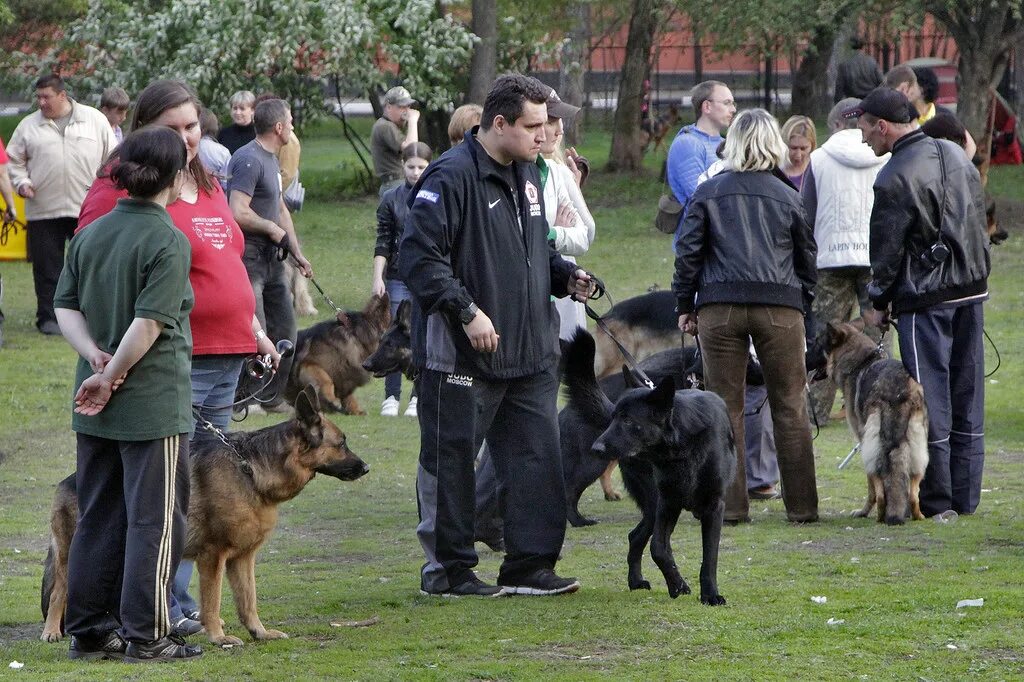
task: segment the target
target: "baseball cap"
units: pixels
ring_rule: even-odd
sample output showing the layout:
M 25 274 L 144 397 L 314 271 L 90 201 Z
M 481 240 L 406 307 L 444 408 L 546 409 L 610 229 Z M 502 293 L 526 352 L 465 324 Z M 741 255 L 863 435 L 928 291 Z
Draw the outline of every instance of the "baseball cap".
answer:
M 408 106 L 417 102 L 412 98 L 408 90 L 404 87 L 400 86 L 396 86 L 388 90 L 384 96 L 384 104 L 389 104 L 399 106 Z
M 859 117 L 866 113 L 893 123 L 908 123 L 917 117 L 916 111 L 907 97 L 897 90 L 883 86 L 874 89 L 863 98 L 858 105 L 844 111 L 843 118 L 847 119 Z
M 546 104 L 548 116 L 563 119 L 568 119 L 572 118 L 580 111 L 580 107 L 569 104 L 561 100 L 557 93 L 553 88 L 549 88 Z

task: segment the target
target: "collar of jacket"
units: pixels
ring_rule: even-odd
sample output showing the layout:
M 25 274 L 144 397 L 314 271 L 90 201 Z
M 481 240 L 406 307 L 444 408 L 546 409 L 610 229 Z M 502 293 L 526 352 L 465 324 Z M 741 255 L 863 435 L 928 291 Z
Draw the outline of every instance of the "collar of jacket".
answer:
M 892 152 L 894 154 L 904 147 L 920 140 L 928 137 L 924 132 L 919 129 L 914 130 L 895 141 L 893 145 Z
M 81 107 L 75 100 L 68 98 L 68 100 L 71 105 L 69 124 L 73 122 L 82 122 L 86 120 Z M 53 122 L 53 119 L 49 119 L 44 116 L 41 111 L 37 109 L 35 113 L 38 115 L 37 125 L 44 125 Z

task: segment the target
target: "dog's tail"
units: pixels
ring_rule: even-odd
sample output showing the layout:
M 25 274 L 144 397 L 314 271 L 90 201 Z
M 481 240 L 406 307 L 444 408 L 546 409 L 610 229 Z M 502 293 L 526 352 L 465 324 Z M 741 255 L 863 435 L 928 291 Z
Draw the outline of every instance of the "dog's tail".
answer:
M 54 588 L 55 580 L 54 566 L 55 556 L 54 540 L 52 537 L 50 543 L 44 565 L 44 571 L 41 586 L 41 609 L 44 622 L 47 618 L 49 609 L 51 594 Z
M 582 328 L 577 331 L 565 352 L 565 366 L 563 378 L 566 388 L 566 395 L 570 405 L 580 413 L 586 423 L 596 428 L 605 429 L 611 422 L 613 405 L 597 384 L 594 368 L 595 344 L 594 338 Z
M 880 472 L 885 499 L 885 523 L 889 525 L 902 525 L 910 513 L 910 481 L 912 472 L 916 469 L 914 461 L 918 447 L 920 416 L 917 412 L 917 400 L 912 396 L 902 395 L 897 398 L 902 398 L 883 408 L 880 413 L 879 432 L 879 441 L 880 453 L 888 453 L 887 457 L 882 457 Z

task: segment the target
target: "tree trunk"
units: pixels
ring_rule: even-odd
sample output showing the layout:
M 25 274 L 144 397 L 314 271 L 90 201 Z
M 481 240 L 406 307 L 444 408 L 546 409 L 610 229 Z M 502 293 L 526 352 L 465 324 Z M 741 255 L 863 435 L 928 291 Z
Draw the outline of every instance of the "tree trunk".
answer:
M 471 57 L 469 87 L 467 101 L 483 105 L 487 94 L 496 77 L 497 61 L 497 11 L 496 0 L 472 0 L 472 31 L 480 40 L 475 46 Z
M 969 7 L 962 3 L 947 5 L 943 3 L 927 3 L 926 7 L 956 40 L 960 53 L 958 69 L 960 78 L 957 114 L 976 141 L 979 155 L 983 162 L 980 169 L 984 181 L 986 176 L 991 152 L 991 132 L 989 128 L 989 108 L 992 103 L 991 90 L 997 86 L 1002 77 L 1011 47 L 1019 42 L 1024 35 L 1024 23 L 1014 12 L 1020 9 L 1021 0 L 995 0 L 980 7 Z
M 607 169 L 613 171 L 639 171 L 642 163 L 642 153 L 639 127 L 644 77 L 648 69 L 657 23 L 659 1 L 655 0 L 634 0 L 626 48 L 625 58 L 620 76 L 617 105 L 614 118 L 611 148 Z
M 559 94 L 562 100 L 576 106 L 584 107 L 585 101 L 584 82 L 586 61 L 588 56 L 591 38 L 590 4 L 581 2 L 575 4 L 570 11 L 573 18 L 573 25 L 563 49 L 561 57 Z M 581 144 L 583 140 L 582 129 L 582 120 L 585 113 L 582 109 L 575 118 L 564 126 L 565 143 L 569 146 Z
M 774 69 L 774 58 L 770 55 L 765 55 L 765 61 L 763 99 L 763 108 L 767 111 L 772 111 L 772 99 L 771 95 L 772 83 L 772 76 Z
M 803 54 L 798 67 L 793 76 L 791 114 L 800 114 L 808 116 L 817 121 L 825 120 L 832 105 L 832 93 L 828 86 L 828 68 L 833 53 L 834 39 L 839 22 L 819 27 L 812 37 L 807 49 Z

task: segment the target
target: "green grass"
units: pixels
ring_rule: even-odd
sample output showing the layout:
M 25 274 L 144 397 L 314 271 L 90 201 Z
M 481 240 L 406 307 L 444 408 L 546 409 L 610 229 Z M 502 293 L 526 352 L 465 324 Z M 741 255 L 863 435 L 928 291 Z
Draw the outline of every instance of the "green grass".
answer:
M 418 596 L 418 569 L 423 559 L 416 538 L 415 472 L 418 434 L 414 420 L 376 417 L 383 386 L 377 380 L 357 393 L 370 417 L 335 417 L 355 451 L 373 467 L 369 476 L 352 484 L 318 476 L 299 497 L 283 506 L 279 527 L 260 555 L 257 569 L 260 612 L 265 624 L 288 632 L 292 639 L 225 650 L 208 647 L 202 660 L 184 665 L 136 669 L 113 663 L 73 664 L 66 659 L 66 644 L 42 644 L 38 596 L 53 486 L 75 467 L 68 408 L 74 357 L 66 343 L 34 333 L 31 273 L 25 263 L 3 263 L 6 346 L 0 351 L 0 576 L 0 676 L 12 679 L 306 679 L 683 679 L 694 680 L 1019 679 L 1024 672 L 1020 587 L 1024 529 L 1020 501 L 1024 488 L 1024 421 L 1018 387 L 1024 384 L 1016 350 L 1024 344 L 1023 248 L 1018 225 L 1010 241 L 995 249 L 987 327 L 1004 360 L 988 388 L 988 452 L 983 500 L 977 514 L 946 526 L 926 520 L 895 529 L 847 516 L 864 501 L 864 477 L 858 466 L 835 469 L 852 444 L 844 423 L 830 423 L 815 441 L 822 523 L 810 526 L 788 525 L 780 501 L 752 505 L 753 524 L 724 531 L 719 580 L 727 607 L 703 608 L 694 595 L 671 600 L 652 561 L 644 561 L 653 592 L 629 593 L 625 585 L 625 535 L 639 517 L 631 502 L 606 503 L 595 488 L 587 492 L 581 506 L 601 524 L 568 531 L 559 571 L 580 577 L 584 588 L 576 595 L 553 599 L 439 600 Z M 598 239 L 583 263 L 604 278 L 617 300 L 643 292 L 652 284 L 669 285 L 672 265 L 667 240 L 650 225 L 658 193 L 657 159 L 648 159 L 651 176 L 644 181 L 598 174 L 586 189 L 598 226 Z M 375 200 L 310 203 L 296 221 L 320 283 L 344 307 L 361 306 L 369 294 Z M 323 127 L 305 137 L 304 179 L 351 160 L 335 128 Z M 700 559 L 698 524 L 684 516 L 673 538 L 682 573 L 695 586 Z M 599 168 L 607 156 L 607 134 L 593 133 L 583 148 Z M 493 580 L 501 558 L 481 547 L 481 577 Z M 244 636 L 227 593 L 223 614 L 229 633 Z M 380 623 L 364 630 L 330 625 L 379 615 Z M 985 597 L 984 608 L 955 610 L 958 599 Z M 264 427 L 273 418 L 249 418 L 241 428 Z M 1007 182 L 1007 194 L 1019 197 L 1019 183 Z M 17 673 L 5 667 L 13 659 L 26 663 Z M 823 606 L 810 602 L 812 594 L 829 598 Z

